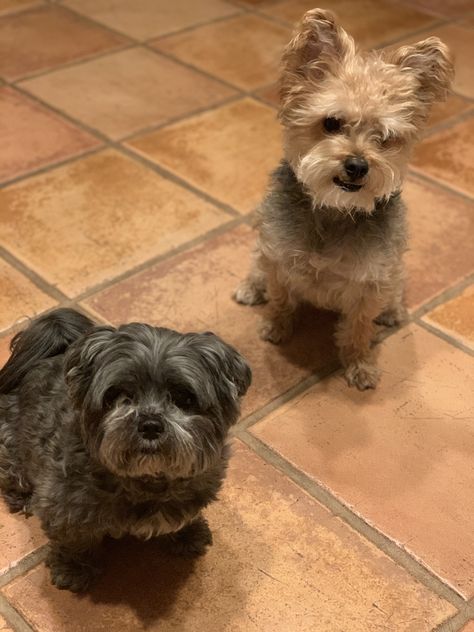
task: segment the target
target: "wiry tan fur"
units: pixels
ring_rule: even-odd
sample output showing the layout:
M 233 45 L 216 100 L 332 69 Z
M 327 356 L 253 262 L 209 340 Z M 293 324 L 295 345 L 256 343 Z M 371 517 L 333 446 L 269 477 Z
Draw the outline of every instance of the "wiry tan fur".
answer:
M 331 13 L 314 8 L 305 15 L 284 53 L 280 83 L 280 117 L 284 130 L 284 161 L 276 172 L 258 214 L 259 236 L 251 272 L 234 294 L 238 303 L 253 304 L 268 301 L 268 310 L 260 329 L 261 338 L 279 344 L 292 334 L 294 309 L 301 300 L 308 300 L 320 307 L 338 311 L 342 316 L 336 332 L 336 339 L 348 383 L 362 389 L 374 387 L 379 379 L 372 348 L 375 321 L 393 326 L 403 318 L 403 253 L 406 247 L 405 211 L 399 195 L 411 150 L 428 116 L 431 104 L 447 95 L 453 75 L 453 68 L 446 46 L 434 37 L 393 52 L 359 53 L 352 38 L 338 25 Z M 337 182 L 348 180 L 344 162 L 350 156 L 362 157 L 368 165 L 368 173 L 349 181 L 362 187 L 356 191 L 344 190 Z M 330 134 L 325 128 L 327 118 L 337 119 L 340 129 Z

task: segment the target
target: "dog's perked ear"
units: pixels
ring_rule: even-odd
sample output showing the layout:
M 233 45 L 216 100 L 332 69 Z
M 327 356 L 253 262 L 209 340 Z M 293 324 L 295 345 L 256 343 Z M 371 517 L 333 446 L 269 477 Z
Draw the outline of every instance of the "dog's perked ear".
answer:
M 191 334 L 195 339 L 198 344 L 202 360 L 215 378 L 217 382 L 224 380 L 233 385 L 237 397 L 241 397 L 245 395 L 251 383 L 252 375 L 250 367 L 241 354 L 233 347 L 225 342 L 212 332 L 206 332 L 202 334 Z
M 330 67 L 341 62 L 349 55 L 355 53 L 355 44 L 353 39 L 340 27 L 336 23 L 334 15 L 328 11 L 320 9 L 314 9 L 307 12 L 297 26 L 293 37 L 284 52 L 282 60 L 282 71 L 280 79 L 280 96 L 283 104 L 293 91 L 303 91 L 306 83 L 316 83 L 323 78 Z
M 415 44 L 402 47 L 395 51 L 388 52 L 385 57 L 387 61 L 399 66 L 406 72 L 415 76 L 419 83 L 418 96 L 420 100 L 428 104 L 445 99 L 450 89 L 454 74 L 454 66 L 447 46 L 438 37 L 430 37 Z
M 65 361 L 64 368 L 66 384 L 68 388 L 71 399 L 77 406 L 94 407 L 93 397 L 90 391 L 90 386 L 95 373 L 95 367 L 102 354 L 116 334 L 116 329 L 110 326 L 97 326 L 88 333 L 80 338 L 73 344 L 70 347 L 65 355 Z

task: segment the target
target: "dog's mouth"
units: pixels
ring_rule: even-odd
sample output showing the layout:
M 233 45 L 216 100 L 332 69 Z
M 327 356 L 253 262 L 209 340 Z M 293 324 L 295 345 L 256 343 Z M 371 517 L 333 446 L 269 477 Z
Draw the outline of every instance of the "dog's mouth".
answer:
M 356 184 L 354 183 L 341 180 L 341 179 L 337 176 L 333 178 L 333 182 L 340 188 L 344 191 L 349 192 L 356 192 L 360 190 L 363 186 L 363 184 Z

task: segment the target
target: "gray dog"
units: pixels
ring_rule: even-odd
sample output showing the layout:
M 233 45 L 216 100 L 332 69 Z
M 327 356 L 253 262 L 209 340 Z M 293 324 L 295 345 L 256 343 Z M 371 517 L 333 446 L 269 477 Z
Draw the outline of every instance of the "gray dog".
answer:
M 215 499 L 224 477 L 229 455 L 227 439 L 230 426 L 238 420 L 241 399 L 250 385 L 251 371 L 238 352 L 211 333 L 180 334 L 172 330 L 134 323 L 119 327 L 99 326 L 73 309 L 60 309 L 39 318 L 12 340 L 12 356 L 0 373 L 0 487 L 11 511 L 37 515 L 51 543 L 48 563 L 55 586 L 79 592 L 86 589 L 99 570 L 96 549 L 106 534 L 115 538 L 129 534 L 145 539 L 166 534 L 172 545 L 182 554 L 201 554 L 212 541 L 210 530 L 200 511 Z

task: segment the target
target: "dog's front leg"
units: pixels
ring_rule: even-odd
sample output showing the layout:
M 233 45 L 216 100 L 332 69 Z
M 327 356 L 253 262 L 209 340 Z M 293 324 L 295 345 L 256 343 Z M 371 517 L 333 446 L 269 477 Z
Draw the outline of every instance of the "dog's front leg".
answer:
M 350 304 L 344 312 L 336 330 L 336 340 L 339 350 L 341 361 L 345 370 L 345 377 L 349 386 L 355 386 L 360 390 L 375 388 L 380 376 L 380 372 L 376 365 L 372 345 L 375 335 L 374 319 L 380 312 L 383 303 L 376 292 L 369 292 Z
M 172 549 L 178 555 L 187 556 L 192 557 L 202 555 L 206 552 L 207 548 L 212 545 L 212 533 L 206 520 L 200 515 L 178 531 L 167 536 Z
M 273 262 L 266 261 L 266 275 L 268 304 L 266 314 L 259 327 L 259 333 L 261 338 L 274 344 L 279 344 L 289 339 L 293 333 L 294 315 L 296 307 L 296 301 L 291 291 L 289 280 L 285 279 L 277 264 Z
M 52 582 L 57 588 L 70 590 L 74 592 L 84 592 L 100 572 L 101 568 L 97 561 L 97 550 L 102 538 L 91 538 L 86 539 L 51 540 L 49 553 L 45 562 L 50 569 Z

